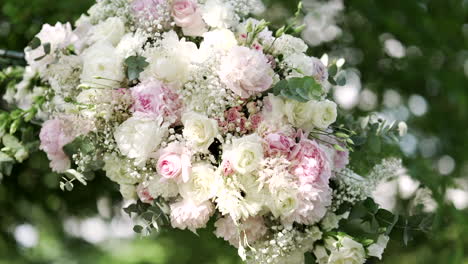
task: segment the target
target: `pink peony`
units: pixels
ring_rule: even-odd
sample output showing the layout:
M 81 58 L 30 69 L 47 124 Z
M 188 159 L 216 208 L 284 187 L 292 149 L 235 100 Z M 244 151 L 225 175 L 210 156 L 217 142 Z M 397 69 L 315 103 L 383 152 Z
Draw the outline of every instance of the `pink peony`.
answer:
M 322 149 L 319 144 L 314 141 L 308 139 L 303 137 L 299 143 L 293 148 L 291 154 L 290 152 L 289 159 L 295 164 L 292 169 L 292 173 L 297 176 L 301 184 L 319 184 L 328 185 L 328 182 L 331 176 L 331 170 L 329 162 L 326 153 Z
M 174 203 L 170 205 L 171 212 L 170 216 L 171 222 L 172 227 L 182 229 L 182 230 L 187 229 L 191 230 L 192 232 L 196 232 L 196 229 L 202 228 L 206 227 L 206 225 L 214 211 L 214 206 L 210 201 L 206 201 L 199 205 L 190 200 L 186 199 L 179 202 Z
M 155 79 L 151 79 L 141 83 L 131 89 L 131 94 L 134 100 L 133 111 L 139 113 L 141 113 L 156 117 L 162 116 L 167 121 L 174 123 L 180 120 L 182 108 L 182 102 L 179 95 L 173 91 L 170 87 Z
M 151 204 L 152 203 L 154 199 L 151 195 L 148 189 L 149 188 L 143 185 L 144 184 L 139 184 L 137 187 L 136 191 L 139 198 L 143 203 Z
M 291 138 L 283 134 L 279 133 L 271 133 L 273 134 L 268 134 L 265 138 L 265 140 L 267 144 L 267 153 L 270 155 L 276 155 L 281 154 L 288 155 L 293 147 L 296 145 L 295 141 Z
M 181 145 L 176 143 L 172 143 L 167 147 L 159 151 L 159 158 L 157 162 L 157 170 L 160 175 L 166 179 L 171 179 L 178 180 L 180 176 L 183 182 L 187 182 L 189 179 L 191 171 L 191 156 L 188 150 Z
M 73 141 L 74 137 L 66 132 L 62 121 L 58 119 L 53 119 L 45 122 L 42 127 L 40 134 L 40 142 L 41 140 L 40 149 L 47 153 L 46 154 L 51 162 L 50 165 L 53 171 L 58 172 L 63 172 L 70 168 L 70 160 L 64 152 L 62 148 L 67 144 Z
M 185 35 L 190 36 L 200 36 L 207 31 L 205 22 L 203 21 L 202 16 L 199 10 L 195 1 L 191 0 L 176 0 L 173 4 L 172 11 L 172 15 L 177 26 L 181 27 Z
M 312 225 L 320 221 L 325 215 L 327 211 L 327 207 L 331 205 L 332 196 L 331 192 L 331 188 L 327 185 L 317 185 L 305 184 L 299 187 L 298 203 L 297 208 L 286 218 L 282 219 L 284 224 L 291 224 L 295 222 L 301 224 Z
M 269 89 L 273 82 L 273 77 L 274 73 L 264 54 L 260 51 L 254 50 L 244 47 L 237 46 L 232 48 L 228 54 L 223 60 L 219 74 L 223 83 L 236 94 L 243 98 L 248 98 L 253 95 L 263 92 Z
M 257 217 L 251 217 L 242 222 L 237 224 L 233 221 L 231 217 L 226 217 L 218 219 L 215 223 L 216 231 L 215 229 L 215 234 L 218 238 L 222 238 L 227 241 L 233 246 L 237 248 L 239 245 L 240 240 L 244 242 L 244 238 L 246 237 L 249 244 L 252 244 L 259 239 L 265 235 L 267 231 L 263 218 L 261 216 Z M 242 243 L 244 246 L 246 244 Z

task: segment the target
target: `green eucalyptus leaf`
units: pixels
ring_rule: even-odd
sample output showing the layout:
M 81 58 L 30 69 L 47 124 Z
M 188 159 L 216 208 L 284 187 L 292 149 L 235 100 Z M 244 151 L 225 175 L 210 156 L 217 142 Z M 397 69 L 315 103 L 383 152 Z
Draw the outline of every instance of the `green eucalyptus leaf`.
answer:
M 37 48 L 41 45 L 41 41 L 38 37 L 34 37 L 28 45 L 32 50 L 33 48 L 33 50 Z
M 128 57 L 125 61 L 125 63 L 127 67 L 127 76 L 130 81 L 137 80 L 139 77 L 141 72 L 145 71 L 144 70 L 149 64 L 146 60 L 146 58 L 142 56 L 130 56 L 132 57 Z

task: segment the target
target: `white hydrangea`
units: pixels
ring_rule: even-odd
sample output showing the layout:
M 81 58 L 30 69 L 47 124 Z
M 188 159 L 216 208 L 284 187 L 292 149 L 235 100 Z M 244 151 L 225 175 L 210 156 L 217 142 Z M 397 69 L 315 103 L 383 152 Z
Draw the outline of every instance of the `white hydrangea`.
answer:
M 133 165 L 128 159 L 121 158 L 114 154 L 106 154 L 104 157 L 104 165 L 103 169 L 106 173 L 106 176 L 113 181 L 118 183 L 121 185 L 133 185 L 140 182 L 142 179 L 142 175 L 136 171 Z
M 116 54 L 116 51 L 112 44 L 108 42 L 99 42 L 86 49 L 82 56 L 83 60 L 83 70 L 80 77 L 82 83 L 101 88 L 119 88 L 121 83 L 125 77 L 124 72 L 122 59 Z
M 77 90 L 77 87 L 80 83 L 80 77 L 82 70 L 82 58 L 79 56 L 72 55 L 70 56 L 62 56 L 60 60 L 53 64 L 49 65 L 45 73 L 48 78 L 49 83 L 51 87 L 54 91 L 56 95 L 60 95 L 65 97 L 71 95 L 72 92 Z
M 122 196 L 125 200 L 133 200 L 137 199 L 136 185 L 126 184 L 120 184 L 119 190 Z
M 163 124 L 161 119 L 159 120 L 143 117 L 135 116 L 127 120 L 118 127 L 116 129 L 114 133 L 115 140 L 120 151 L 123 155 L 129 158 L 134 159 L 137 164 L 141 165 L 145 163 L 151 154 L 155 152 L 162 141 L 166 137 L 168 130 L 167 125 Z
M 276 55 L 281 54 L 282 54 L 287 57 L 293 54 L 301 53 L 305 53 L 307 51 L 308 47 L 306 43 L 301 39 L 296 37 L 294 37 L 288 34 L 284 34 L 278 38 L 274 42 L 267 46 L 271 46 L 271 52 Z
M 173 198 L 177 196 L 179 193 L 178 185 L 173 181 L 171 180 L 164 179 L 158 176 L 154 176 L 153 179 L 148 182 L 147 183 L 147 187 L 148 191 L 152 198 L 153 197 L 162 197 L 165 199 Z

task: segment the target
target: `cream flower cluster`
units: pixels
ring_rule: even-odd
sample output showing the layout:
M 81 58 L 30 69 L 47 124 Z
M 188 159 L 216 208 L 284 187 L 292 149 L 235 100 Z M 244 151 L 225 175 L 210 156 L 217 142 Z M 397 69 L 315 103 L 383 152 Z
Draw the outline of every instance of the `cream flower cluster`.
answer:
M 306 54 L 308 47 L 302 39 L 286 34 L 274 34 L 265 23 L 247 16 L 262 10 L 262 4 L 257 0 L 99 0 L 76 24 L 75 30 L 70 24 L 45 25 L 37 37 L 36 44 L 24 50 L 29 64 L 27 76 L 38 76 L 51 87 L 47 103 L 52 106 L 41 132 L 41 149 L 46 152 L 55 171 L 64 172 L 71 168 L 84 172 L 97 168 L 87 168 L 87 163 L 100 164 L 109 179 L 119 184 L 123 197 L 154 205 L 164 205 L 166 217 L 173 228 L 195 230 L 206 227 L 210 219 L 215 218 L 215 234 L 239 249 L 240 256 L 250 263 L 304 263 L 304 252 L 315 250 L 319 263 L 362 263 L 369 255 L 380 256 L 386 242 L 383 238 L 366 252 L 363 245 L 347 237 L 335 242 L 333 250 L 313 245 L 325 243 L 321 230 L 339 228 L 338 220 L 329 217 L 333 212 L 331 205 L 337 193 L 330 183 L 348 163 L 348 150 L 336 149 L 322 135 L 334 135 L 333 125 L 337 119 L 337 105 L 327 97 L 325 88 L 323 95 L 307 101 L 297 101 L 273 90 L 281 80 L 307 78 L 322 87 L 328 80 L 327 65 Z M 72 142 L 83 144 L 73 157 L 68 157 L 63 148 Z M 85 129 L 67 125 L 72 120 L 84 120 L 92 126 Z

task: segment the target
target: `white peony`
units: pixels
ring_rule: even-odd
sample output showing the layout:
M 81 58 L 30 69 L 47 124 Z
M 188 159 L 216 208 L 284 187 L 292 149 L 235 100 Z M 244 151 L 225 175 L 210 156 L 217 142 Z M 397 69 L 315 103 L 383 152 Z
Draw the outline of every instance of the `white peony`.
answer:
M 385 235 L 380 235 L 378 238 L 377 243 L 375 243 L 369 246 L 368 249 L 368 255 L 371 256 L 376 257 L 380 259 L 382 258 L 382 255 L 384 251 L 387 246 L 389 239 L 389 237 Z
M 219 72 L 219 76 L 224 84 L 237 95 L 243 98 L 248 98 L 253 95 L 266 91 L 273 85 L 273 78 L 275 74 L 265 55 L 260 51 L 255 50 L 240 46 L 236 46 L 230 50 L 226 56 L 222 60 Z
M 308 131 L 312 130 L 312 125 L 311 118 L 313 111 L 314 102 L 312 101 L 304 103 L 289 99 L 287 99 L 284 106 L 284 111 L 287 118 L 290 124 L 297 128 L 301 128 Z
M 364 264 L 366 260 L 366 256 L 365 251 L 363 245 L 359 243 L 348 237 L 343 237 L 339 242 L 339 248 L 335 250 L 330 254 L 329 263 L 338 264 Z
M 103 41 L 109 42 L 115 47 L 120 41 L 125 33 L 125 25 L 122 19 L 118 17 L 111 17 L 106 20 L 98 24 L 91 29 L 90 40 L 91 44 L 92 43 Z
M 119 88 L 122 82 L 125 77 L 122 59 L 117 55 L 114 47 L 108 42 L 99 42 L 86 49 L 83 55 L 83 70 L 80 77 L 82 82 L 100 88 Z
M 134 33 L 129 33 L 124 35 L 118 44 L 116 48 L 116 51 L 117 55 L 124 59 L 128 58 L 128 57 L 137 55 L 144 45 L 147 40 L 147 39 L 144 35 L 139 33 L 140 32 L 136 32 Z
M 144 81 L 150 78 L 155 78 L 159 80 L 164 81 L 173 85 L 176 87 L 180 87 L 190 78 L 190 64 L 198 58 L 198 49 L 195 43 L 191 42 L 187 42 L 184 38 L 180 39 L 174 31 L 170 31 L 164 35 L 160 45 L 154 48 L 147 50 L 144 55 L 149 63 L 149 65 L 140 75 L 140 80 Z
M 25 48 L 24 52 L 27 63 L 33 70 L 42 73 L 46 68 L 50 64 L 55 62 L 56 56 L 56 51 L 63 49 L 77 40 L 77 36 L 72 32 L 71 26 L 69 23 L 63 24 L 57 22 L 54 27 L 48 24 L 43 25 L 42 29 L 36 36 L 41 42 L 40 46 L 32 50 L 30 47 Z M 50 49 L 47 54 L 44 45 L 50 45 Z
M 193 232 L 196 232 L 196 229 L 203 228 L 205 227 L 213 213 L 215 209 L 213 205 L 210 201 L 206 201 L 200 204 L 195 203 L 189 199 L 185 199 L 181 201 L 174 203 L 170 205 L 171 211 L 170 218 L 172 227 L 184 230 L 184 229 L 188 229 Z
M 218 125 L 216 121 L 205 116 L 194 112 L 189 112 L 182 115 L 182 122 L 184 126 L 183 133 L 184 138 L 198 151 L 203 152 L 207 152 L 209 147 L 213 143 L 215 138 L 219 133 L 218 129 Z
M 215 173 L 214 167 L 207 163 L 200 163 L 193 165 L 191 175 L 189 181 L 181 184 L 179 184 L 179 190 L 182 197 L 186 199 L 190 199 L 197 204 L 200 204 L 215 197 L 217 191 L 221 183 L 220 180 L 219 175 Z
M 127 120 L 118 127 L 117 128 L 114 134 L 115 140 L 121 153 L 128 158 L 135 159 L 136 163 L 140 165 L 144 164 L 151 154 L 155 152 L 163 139 L 167 134 L 168 130 L 167 126 L 163 124 L 161 119 L 157 120 L 144 117 L 134 116 Z
M 313 103 L 312 112 L 312 122 L 314 126 L 321 129 L 325 129 L 327 128 L 336 121 L 337 115 L 337 104 L 329 100 L 324 100 L 326 101 L 315 102 Z
M 233 32 L 227 29 L 217 29 L 210 31 L 203 34 L 203 41 L 200 45 L 199 55 L 198 62 L 202 62 L 212 56 L 214 52 L 218 51 L 222 52 L 226 52 L 230 50 L 238 44 L 235 36 Z
M 232 165 L 233 169 L 237 172 L 241 174 L 247 174 L 252 172 L 256 170 L 259 166 L 264 157 L 264 153 L 262 144 L 262 140 L 256 133 L 251 135 L 233 139 L 231 146 L 225 147 L 230 150 L 228 150 L 224 158 L 222 159 L 228 160 Z
M 235 13 L 233 7 L 229 4 L 220 0 L 208 0 L 204 5 L 202 12 L 202 16 L 207 25 L 214 28 L 228 28 L 234 26 L 237 22 Z

